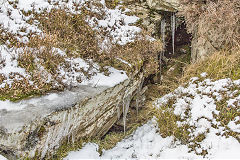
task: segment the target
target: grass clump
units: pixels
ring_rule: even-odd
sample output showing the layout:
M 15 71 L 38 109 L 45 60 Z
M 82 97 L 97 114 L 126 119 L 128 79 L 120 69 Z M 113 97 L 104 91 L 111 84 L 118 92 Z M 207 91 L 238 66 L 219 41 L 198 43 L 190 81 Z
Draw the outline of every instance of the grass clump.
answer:
M 113 129 L 115 128 L 113 127 L 104 137 L 100 138 L 96 138 L 91 141 L 99 145 L 99 153 L 102 154 L 102 150 L 108 150 L 116 146 L 116 144 L 122 140 L 122 139 L 126 138 L 130 135 L 140 126 L 144 124 L 150 119 L 152 118 L 154 114 L 154 110 L 152 107 L 150 102 L 148 102 L 144 107 L 139 110 L 138 114 L 136 112 L 138 111 L 134 110 L 136 109 L 130 108 L 130 111 L 127 116 L 127 122 L 126 131 L 124 135 L 123 128 L 121 131 Z M 137 114 L 137 116 L 135 115 Z
M 116 64 L 115 66 L 116 58 L 120 58 L 128 62 L 133 67 L 129 67 L 131 66 L 125 64 L 126 67 L 127 65 L 127 68 L 121 68 L 131 72 L 129 71 L 133 72 L 137 70 L 142 70 L 146 76 L 157 72 L 158 68 L 158 64 L 157 57 L 158 52 L 161 51 L 162 47 L 162 43 L 159 41 L 154 41 L 152 42 L 146 39 L 146 35 L 143 33 L 142 35 L 138 37 L 135 41 L 127 44 L 123 46 L 115 44 L 111 49 L 110 51 L 106 52 L 104 56 L 105 60 L 105 65 L 109 64 L 114 67 L 118 68 Z
M 51 12 L 45 12 L 41 14 L 37 15 L 36 19 L 40 22 L 40 26 L 43 31 L 50 34 L 50 35 L 54 35 L 56 39 L 56 43 L 52 44 L 54 46 L 59 48 L 66 49 L 66 53 L 71 56 L 78 56 L 84 58 L 84 57 L 89 58 L 94 58 L 95 54 L 99 53 L 98 42 L 96 35 L 97 34 L 88 24 L 85 19 L 88 13 L 87 10 L 82 9 L 82 14 L 72 14 L 65 11 L 67 10 L 61 9 L 52 9 Z M 73 52 L 73 51 L 77 51 L 77 52 Z M 73 55 L 75 54 L 77 53 L 77 55 Z
M 53 37 L 46 35 L 44 39 L 39 39 L 39 36 L 32 37 L 27 45 L 21 46 L 20 44 L 21 49 L 15 49 L 15 52 L 18 52 L 18 57 L 16 57 L 18 64 L 18 66 L 25 69 L 28 75 L 27 78 L 17 73 L 12 72 L 9 77 L 13 81 L 10 85 L 6 84 L 4 88 L 0 88 L 0 100 L 7 100 L 15 101 L 27 98 L 32 96 L 36 96 L 41 95 L 48 91 L 53 90 L 63 90 L 63 84 L 59 81 L 57 79 L 58 74 L 57 69 L 60 64 L 65 63 L 64 58 L 55 52 L 53 50 L 51 46 L 54 41 Z M 2 83 L 7 78 L 3 75 L 0 77 Z M 53 74 L 52 80 L 48 82 L 48 76 Z M 58 81 L 58 85 L 54 85 L 56 81 Z
M 188 129 L 190 128 L 189 125 L 186 124 L 179 127 L 177 123 L 179 121 L 181 121 L 181 118 L 173 113 L 172 102 L 170 102 L 170 103 L 164 106 L 163 106 L 159 109 L 155 109 L 155 117 L 157 117 L 157 120 L 159 128 L 159 132 L 162 137 L 165 138 L 169 136 L 174 136 L 175 140 L 179 140 L 184 144 L 190 143 L 189 142 L 190 137 L 189 135 L 190 133 Z
M 236 103 L 236 107 L 228 107 L 227 104 L 228 97 L 225 94 L 224 97 L 221 101 L 217 102 L 217 109 L 219 112 L 220 110 L 219 115 L 215 115 L 216 120 L 220 122 L 222 127 L 225 127 L 226 129 L 226 133 L 225 131 L 224 136 L 228 137 L 231 136 L 237 139 L 239 142 L 240 144 L 240 138 L 239 133 L 232 131 L 228 126 L 228 125 L 230 121 L 234 121 L 235 118 L 240 116 L 240 112 L 239 110 L 240 106 L 237 104 Z M 240 124 L 240 121 L 239 121 L 235 123 L 238 124 Z
M 90 141 L 90 138 L 82 138 L 75 142 L 74 143 L 66 141 L 60 145 L 60 146 L 56 152 L 53 156 L 48 158 L 49 159 L 61 160 L 66 157 L 69 153 L 69 152 L 74 151 L 75 151 L 82 148 L 84 144 Z
M 106 1 L 106 6 L 111 9 L 117 8 L 116 7 L 119 3 L 121 1 L 117 0 L 106 0 L 105 3 Z
M 240 49 L 238 48 L 237 48 L 231 51 L 227 50 L 225 50 L 219 51 L 208 57 L 203 60 L 199 60 L 198 62 L 194 63 L 191 64 L 187 66 L 184 72 L 184 75 L 182 79 L 182 82 L 186 82 L 192 77 L 199 77 L 200 74 L 204 72 L 208 73 L 209 78 L 216 80 L 226 78 L 230 78 L 234 80 L 236 80 L 240 78 Z

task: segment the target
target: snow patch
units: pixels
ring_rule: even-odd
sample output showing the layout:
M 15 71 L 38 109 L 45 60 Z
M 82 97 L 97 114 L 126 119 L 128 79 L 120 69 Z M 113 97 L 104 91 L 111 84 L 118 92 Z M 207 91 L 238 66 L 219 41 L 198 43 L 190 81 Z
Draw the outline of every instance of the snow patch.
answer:
M 0 160 L 7 160 L 7 158 L 6 158 L 1 155 L 0 156 Z
M 205 158 L 210 159 L 234 159 L 232 158 L 238 159 L 240 156 L 240 144 L 236 138 L 229 136 L 228 138 L 224 136 L 224 133 L 230 130 L 239 133 L 240 129 L 240 117 L 238 116 L 232 121 L 229 122 L 228 127 L 220 125 L 222 124 L 216 120 L 214 115 L 218 115 L 219 113 L 216 106 L 216 102 L 218 102 L 222 94 L 232 95 L 232 98 L 236 97 L 239 93 L 235 91 L 232 91 L 232 87 L 236 87 L 236 81 L 233 82 L 231 79 L 225 79 L 214 81 L 207 79 L 200 81 L 199 78 L 192 78 L 188 84 L 185 87 L 181 86 L 174 91 L 160 98 L 154 102 L 154 105 L 159 108 L 171 101 L 174 114 L 181 117 L 182 121 L 176 121 L 179 127 L 186 124 L 190 125 L 189 130 L 191 136 L 190 141 L 200 135 L 206 137 L 200 142 L 196 142 L 198 147 L 195 147 L 195 151 L 191 151 L 190 145 L 194 145 L 194 141 L 191 142 L 183 146 L 179 140 L 174 140 L 173 136 L 163 138 L 159 133 L 159 128 L 155 117 L 147 123 L 137 129 L 132 135 L 118 143 L 115 147 L 109 150 L 103 150 L 101 157 L 98 152 L 98 145 L 91 143 L 87 143 L 83 148 L 78 151 L 74 151 L 69 153 L 65 160 L 88 158 L 93 157 L 97 159 L 156 159 L 160 158 L 187 159 L 201 159 Z M 201 154 L 206 151 L 208 153 L 204 158 Z
M 153 119 L 147 123 L 137 129 L 129 138 L 125 139 L 118 143 L 113 149 L 107 150 L 103 150 L 102 156 L 99 156 L 97 151 L 98 146 L 95 144 L 89 143 L 84 146 L 81 150 L 77 151 L 70 152 L 68 156 L 63 160 L 69 160 L 87 158 L 91 158 L 93 154 L 98 156 L 93 158 L 102 159 L 150 159 L 155 158 L 153 159 L 160 158 L 189 158 L 187 159 L 197 158 L 197 156 L 190 152 L 188 148 L 184 145 L 180 145 L 179 142 L 174 143 L 174 137 L 169 137 L 163 138 L 159 135 L 156 121 Z
M 198 77 L 193 77 L 190 81 L 185 87 L 181 86 L 171 93 L 170 93 L 155 101 L 154 104 L 158 109 L 165 105 L 170 101 L 174 101 L 173 106 L 172 104 L 174 114 L 181 117 L 181 121 L 177 121 L 177 124 L 179 127 L 186 124 L 190 126 L 190 135 L 192 140 L 198 136 L 201 135 L 205 136 L 205 139 L 201 142 L 198 143 L 199 147 L 195 148 L 197 153 L 199 154 L 205 150 L 209 153 L 207 156 L 209 158 L 222 158 L 222 152 L 226 150 L 225 158 L 227 154 L 230 157 L 239 157 L 239 153 L 235 152 L 236 148 L 240 149 L 240 145 L 236 139 L 232 137 L 228 138 L 221 136 L 226 132 L 230 130 L 239 134 L 240 130 L 239 117 L 235 117 L 235 120 L 228 123 L 228 128 L 221 126 L 221 123 L 216 120 L 214 116 L 216 116 L 221 112 L 217 110 L 217 102 L 221 101 L 223 96 L 228 99 L 226 100 L 228 109 L 239 107 L 240 105 L 239 103 L 240 97 L 238 89 L 234 90 L 231 88 L 239 88 L 238 81 L 233 81 L 229 78 L 225 79 L 221 79 L 216 81 L 212 81 L 211 79 L 207 79 L 200 81 Z M 205 78 L 206 73 L 202 73 L 201 76 Z M 233 148 L 230 144 L 231 142 L 236 145 Z M 217 125 L 217 129 L 215 129 Z

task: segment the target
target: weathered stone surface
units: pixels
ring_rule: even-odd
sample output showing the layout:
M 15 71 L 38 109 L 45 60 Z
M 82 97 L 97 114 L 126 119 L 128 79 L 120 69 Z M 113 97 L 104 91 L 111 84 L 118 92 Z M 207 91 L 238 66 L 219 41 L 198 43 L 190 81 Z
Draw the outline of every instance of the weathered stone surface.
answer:
M 112 88 L 109 88 L 93 96 L 87 96 L 72 106 L 64 107 L 45 114 L 34 117 L 31 121 L 27 121 L 16 130 L 12 129 L 2 129 L 4 132 L 0 134 L 0 153 L 10 159 L 16 159 L 20 157 L 33 157 L 37 155 L 41 159 L 50 158 L 54 153 L 63 141 L 76 141 L 83 137 L 100 136 L 104 135 L 118 119 L 118 112 L 123 110 L 118 108 L 121 107 L 121 109 L 126 97 L 132 99 L 140 90 L 143 79 L 143 73 L 136 73 L 130 78 Z
M 203 59 L 208 56 L 209 56 L 218 50 L 220 50 L 224 48 L 225 47 L 224 42 L 225 42 L 224 37 L 218 35 L 222 33 L 219 33 L 218 29 L 210 27 L 206 27 L 202 26 L 204 24 L 199 23 L 199 26 L 195 28 L 193 35 L 192 46 L 192 61 L 194 62 L 198 60 Z
M 210 41 L 205 38 L 201 37 L 194 36 L 192 41 L 191 44 L 191 58 L 193 62 L 197 62 L 195 61 L 203 59 L 206 57 L 210 55 L 216 51 L 215 47 L 210 42 Z
M 180 9 L 180 5 L 179 0 L 147 0 L 147 3 L 150 8 L 153 9 L 161 11 L 164 11 L 175 12 Z
M 166 27 L 166 41 L 169 41 L 169 38 L 171 38 L 171 32 L 170 19 L 170 15 L 169 17 L 170 12 L 176 12 L 182 9 L 183 8 L 180 4 L 180 0 L 146 0 L 146 2 L 140 1 L 138 2 L 140 3 L 135 3 L 131 2 L 134 0 L 123 0 L 130 3 L 128 7 L 138 15 L 142 20 L 142 25 L 146 27 L 147 30 L 151 33 L 154 38 L 160 38 L 161 33 L 160 31 L 161 23 L 160 23 L 162 18 L 164 18 L 168 21 Z M 194 34 L 192 34 L 191 51 L 191 55 L 193 63 L 194 62 L 205 57 L 210 55 L 216 51 L 216 49 L 222 48 L 221 47 L 221 43 L 218 42 L 224 41 L 216 38 L 218 33 L 214 30 L 214 29 L 205 33 L 199 33 L 198 29 L 196 27 L 196 30 Z M 183 35 L 176 35 L 176 44 L 177 46 L 178 41 L 180 46 L 183 41 L 185 37 L 187 41 L 190 41 L 190 35 L 186 34 L 186 32 L 181 32 L 185 34 Z M 180 21 L 176 24 L 181 27 L 184 23 Z M 180 36 L 181 37 L 179 42 L 178 40 Z

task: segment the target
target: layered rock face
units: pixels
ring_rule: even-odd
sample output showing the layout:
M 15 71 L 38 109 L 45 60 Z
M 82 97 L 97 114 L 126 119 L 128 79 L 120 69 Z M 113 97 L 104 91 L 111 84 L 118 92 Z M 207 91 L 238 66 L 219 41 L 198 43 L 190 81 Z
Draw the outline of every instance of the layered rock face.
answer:
M 180 0 L 151 0 L 143 1 L 145 0 L 137 1 L 140 3 L 137 3 L 132 0 L 124 0 L 124 1 L 127 5 L 127 7 L 131 9 L 140 19 L 141 17 L 141 23 L 145 29 L 146 29 L 156 38 L 160 38 L 161 36 L 161 20 L 167 16 L 168 17 L 168 21 L 170 21 L 170 17 L 171 13 L 174 13 L 178 11 L 181 7 L 179 1 Z
M 198 28 L 196 28 L 195 34 L 194 32 L 192 36 L 191 49 L 191 57 L 193 62 L 194 62 L 200 59 L 204 59 L 204 57 L 205 57 L 216 51 L 216 48 L 219 48 L 218 44 L 214 44 L 212 43 L 218 40 L 214 38 L 214 34 L 218 34 L 213 31 L 209 31 L 205 36 L 199 36 L 198 32 Z M 147 0 L 147 5 L 148 3 L 149 8 L 160 11 L 175 12 L 179 11 L 184 7 L 181 7 L 180 2 L 179 0 Z
M 84 137 L 101 136 L 107 132 L 118 119 L 119 115 L 124 111 L 124 115 L 128 111 L 129 104 L 133 97 L 137 95 L 137 98 L 142 99 L 143 93 L 140 93 L 144 78 L 142 73 L 135 73 L 132 77 L 119 84 L 114 87 L 110 88 L 99 87 L 95 88 L 88 87 L 85 93 L 82 94 L 80 100 L 75 104 L 68 104 L 71 106 L 63 106 L 50 109 L 45 109 L 46 112 L 40 112 L 45 108 L 38 108 L 39 106 L 32 106 L 32 108 L 24 110 L 1 113 L 0 153 L 10 159 L 16 159 L 24 157 L 32 158 L 37 156 L 40 159 L 51 159 L 51 157 L 63 142 L 74 142 Z M 39 112 L 35 114 L 35 110 L 39 110 Z M 19 117 L 15 116 L 19 114 Z
M 136 12 L 141 19 L 142 17 L 142 22 L 143 26 L 146 26 L 147 30 L 151 32 L 152 34 L 158 38 L 160 38 L 161 33 L 160 30 L 161 21 L 164 17 L 169 17 L 170 13 L 175 12 L 181 11 L 185 7 L 181 5 L 179 0 L 147 0 L 145 1 L 140 1 L 142 2 L 138 4 L 134 3 L 136 4 L 131 3 L 130 8 Z M 191 57 L 193 62 L 194 62 L 207 56 L 216 51 L 216 48 L 221 48 L 221 46 L 219 46 L 218 39 L 216 39 L 216 35 L 218 34 L 214 29 L 205 33 L 204 36 L 200 36 L 198 27 L 196 28 L 194 33 L 192 34 L 191 49 Z M 169 28 L 166 30 L 167 36 L 170 36 L 169 32 L 171 32 L 171 30 L 169 30 L 170 26 L 166 26 Z M 183 22 L 178 22 L 177 26 L 181 26 Z M 178 37 L 176 35 L 176 40 L 175 40 L 177 44 L 177 41 Z M 124 0 L 128 2 L 133 1 L 131 0 Z M 182 35 L 182 36 L 186 36 L 187 35 Z M 186 34 L 186 32 L 183 33 Z M 203 2 L 198 2 L 201 3 Z

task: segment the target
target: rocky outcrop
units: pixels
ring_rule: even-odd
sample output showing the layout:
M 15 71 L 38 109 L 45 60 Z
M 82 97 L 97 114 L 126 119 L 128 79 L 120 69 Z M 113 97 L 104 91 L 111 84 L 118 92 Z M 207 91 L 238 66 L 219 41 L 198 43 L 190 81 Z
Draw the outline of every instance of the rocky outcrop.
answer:
M 142 96 L 141 88 L 143 83 L 144 78 L 142 73 L 135 73 L 132 77 L 117 85 L 115 87 L 109 88 L 94 95 L 92 90 L 92 96 L 87 96 L 83 98 L 77 103 L 71 106 L 65 106 L 37 116 L 34 116 L 34 112 L 30 113 L 34 118 L 30 121 L 28 121 L 22 125 L 17 124 L 17 122 L 14 122 L 18 129 L 13 129 L 14 127 L 7 129 L 11 121 L 3 125 L 4 119 L 8 118 L 11 119 L 11 117 L 2 116 L 1 118 L 0 143 L 0 153 L 10 159 L 16 159 L 24 157 L 38 157 L 38 159 L 51 159 L 51 157 L 63 142 L 76 141 L 83 137 L 102 136 L 108 131 L 117 120 L 120 114 L 124 111 L 124 115 L 128 110 L 129 104 L 133 97 L 137 95 L 138 97 Z M 19 110 L 14 112 L 20 112 Z
M 218 49 L 222 47 L 218 45 L 222 43 L 218 43 L 219 40 L 215 37 L 218 33 L 213 29 L 210 31 L 208 31 L 203 34 L 199 34 L 199 32 L 200 32 L 198 28 L 195 28 L 195 32 L 192 34 L 191 49 L 191 58 L 193 62 L 197 61 L 198 60 L 203 59 L 213 53 Z M 174 12 L 181 11 L 184 7 L 181 6 L 179 0 L 147 0 L 147 5 L 148 5 L 150 9 L 157 11 L 165 11 L 164 15 L 167 12 Z M 159 27 L 156 25 L 160 23 L 155 23 L 155 30 L 159 31 Z M 189 35 L 185 36 L 183 34 L 183 38 L 186 37 L 190 40 Z M 180 25 L 182 24 L 177 24 Z M 187 32 L 182 32 L 185 33 Z
M 195 61 L 203 59 L 216 51 L 216 49 L 208 39 L 203 37 L 198 36 L 194 35 L 191 44 L 191 58 L 193 62 L 197 62 Z
M 172 12 L 178 12 L 176 11 L 180 9 L 180 4 L 178 0 L 150 0 L 144 1 L 142 0 L 137 2 L 133 0 L 124 0 L 126 7 L 130 9 L 135 14 L 140 18 L 141 18 L 141 23 L 144 28 L 151 33 L 154 38 L 159 38 L 161 37 L 160 33 L 161 27 L 160 29 L 161 24 L 161 20 L 167 16 L 168 18 L 168 20 L 170 20 L 170 16 Z
M 180 5 L 179 0 L 147 0 L 147 3 L 151 10 L 152 9 L 162 11 L 175 12 L 180 9 Z
M 180 0 L 148 0 L 144 1 L 141 1 L 141 3 L 131 3 L 128 7 L 136 13 L 142 20 L 142 25 L 145 26 L 148 31 L 156 38 L 161 38 L 161 21 L 164 17 L 168 21 L 166 27 L 166 41 L 170 41 L 168 40 L 171 39 L 171 33 L 170 18 L 171 12 L 176 12 L 180 11 L 185 7 L 180 4 Z M 192 35 L 186 33 L 186 28 L 181 26 L 184 26 L 184 20 L 177 18 L 177 26 L 175 43 L 183 44 L 181 43 L 185 40 L 186 44 L 191 42 L 191 53 L 192 61 L 194 62 L 207 56 L 215 52 L 217 48 L 221 48 L 216 37 L 216 33 L 214 29 L 200 36 L 197 27 Z M 132 2 L 134 0 L 124 0 L 128 2 Z M 180 33 L 182 35 L 176 35 Z M 192 37 L 192 42 L 191 40 Z

